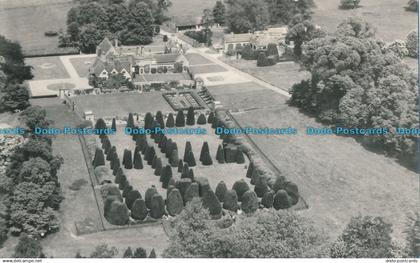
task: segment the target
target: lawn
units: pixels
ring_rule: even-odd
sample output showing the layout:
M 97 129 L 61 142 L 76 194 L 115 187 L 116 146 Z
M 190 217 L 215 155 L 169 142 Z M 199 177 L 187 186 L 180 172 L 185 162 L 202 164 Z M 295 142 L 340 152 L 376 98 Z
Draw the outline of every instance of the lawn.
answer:
M 301 195 L 307 202 L 310 209 L 302 213 L 313 219 L 318 227 L 333 239 L 349 221 L 352 216 L 363 215 L 383 216 L 386 220 L 394 225 L 394 236 L 402 239 L 406 215 L 416 211 L 418 203 L 418 175 L 402 166 L 392 159 L 367 150 L 352 138 L 333 136 L 320 136 L 312 137 L 305 134 L 306 126 L 324 127 L 313 119 L 299 112 L 297 108 L 288 106 L 286 98 L 270 90 L 261 90 L 249 92 L 243 92 L 215 95 L 216 99 L 220 100 L 224 106 L 230 109 L 247 109 L 233 114 L 242 126 L 261 127 L 293 127 L 299 129 L 299 134 L 295 136 L 252 136 L 253 140 L 284 174 L 298 185 Z
M 155 112 L 160 111 L 164 112 L 173 111 L 160 92 L 149 92 L 147 93 L 121 93 L 97 95 L 90 95 L 74 97 L 74 100 L 78 106 L 83 112 L 89 110 L 94 112 L 96 118 L 104 117 L 127 116 L 130 112 L 134 113 L 149 112 Z
M 184 154 L 186 141 L 190 141 L 197 164 L 197 166 L 193 168 L 195 177 L 204 177 L 208 179 L 213 190 L 214 190 L 220 181 L 224 181 L 229 189 L 232 187 L 235 181 L 242 179 L 246 179 L 249 184 L 249 179 L 245 177 L 248 160 L 243 164 L 230 163 L 228 164 L 219 164 L 216 160 L 217 146 L 223 142 L 214 132 L 210 125 L 190 126 L 193 127 L 199 127 L 207 129 L 208 134 L 204 135 L 173 135 L 167 136 L 177 143 L 178 148 L 179 158 L 182 159 Z M 154 176 L 154 171 L 143 159 L 144 168 L 140 170 L 130 169 L 131 170 L 123 169 L 130 183 L 136 189 L 144 196 L 147 189 L 153 185 L 155 185 L 159 193 L 166 199 L 166 190 L 162 188 L 159 180 L 159 176 Z M 118 133 L 114 136 L 110 136 L 111 143 L 116 146 L 118 154 L 121 160 L 125 148 L 133 152 L 135 148 L 135 143 L 130 135 L 124 135 L 124 126 L 119 126 Z M 209 166 L 202 165 L 199 159 L 202 146 L 205 141 L 209 143 L 210 153 L 213 161 L 213 165 Z M 169 161 L 149 136 L 147 141 L 153 144 L 159 158 L 161 158 L 163 166 L 169 165 Z M 177 172 L 176 167 L 171 169 L 175 180 L 180 179 L 181 174 Z
M 31 0 L 27 1 L 19 0 L 0 0 L 0 6 L 0 34 L 10 39 L 20 42 L 24 51 L 27 50 L 36 50 L 41 51 L 51 49 L 56 49 L 58 46 L 58 37 L 45 37 L 44 33 L 51 30 L 56 31 L 60 29 L 66 30 L 66 19 L 68 10 L 72 7 L 72 0 Z
M 225 62 L 234 67 L 253 76 L 269 83 L 270 84 L 287 91 L 291 88 L 293 84 L 300 82 L 302 80 L 310 77 L 309 73 L 300 70 L 300 66 L 293 62 L 284 62 L 268 67 L 256 67 L 256 61 L 253 61 L 240 59 L 238 60 L 226 60 Z
M 314 10 L 313 19 L 315 23 L 325 28 L 329 31 L 334 31 L 339 23 L 341 23 L 346 17 L 357 16 L 361 17 L 372 24 L 377 30 L 377 36 L 387 42 L 399 39 L 404 40 L 410 31 L 417 28 L 417 14 L 414 12 L 409 12 L 404 9 L 408 1 L 402 0 L 361 0 L 361 7 L 353 10 L 342 10 L 338 8 L 339 2 L 338 0 L 315 0 L 316 7 Z
M 79 77 L 84 78 L 88 77 L 89 73 L 89 69 L 92 65 L 95 60 L 95 58 L 93 57 L 82 57 L 78 58 L 71 58 L 69 59 L 74 68 L 79 76 Z
M 31 80 L 38 80 L 61 79 L 71 78 L 70 77 L 65 68 L 59 57 L 48 57 L 26 58 L 25 63 L 33 67 L 32 74 L 33 72 L 34 78 Z
M 190 66 L 200 65 L 207 64 L 214 64 L 213 62 L 204 57 L 199 54 L 195 53 L 186 53 L 185 56 L 189 62 Z
M 198 65 L 189 67 L 191 74 L 195 75 L 196 74 L 213 73 L 222 72 L 226 72 L 227 70 L 219 65 L 215 64 L 212 64 L 208 65 Z

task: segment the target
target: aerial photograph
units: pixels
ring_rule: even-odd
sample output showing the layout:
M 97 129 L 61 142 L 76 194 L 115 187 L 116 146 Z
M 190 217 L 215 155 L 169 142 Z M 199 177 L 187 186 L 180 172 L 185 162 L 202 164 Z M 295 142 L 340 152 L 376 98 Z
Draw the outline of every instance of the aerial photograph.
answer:
M 418 262 L 420 255 L 420 159 L 418 0 L 0 0 L 0 261 L 5 262 L 62 262 L 148 260 L 164 261 L 197 258 L 215 262 L 229 258 L 237 261 L 247 258 L 310 262 L 336 261 L 341 262 Z

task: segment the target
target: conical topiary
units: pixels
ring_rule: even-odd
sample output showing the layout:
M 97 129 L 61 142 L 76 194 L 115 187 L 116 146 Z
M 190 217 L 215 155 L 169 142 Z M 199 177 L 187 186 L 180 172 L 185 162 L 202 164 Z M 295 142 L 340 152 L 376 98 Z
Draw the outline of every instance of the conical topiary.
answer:
M 127 178 L 124 174 L 122 177 L 121 175 L 121 179 L 119 183 L 119 189 L 122 190 L 127 186 L 128 182 Z
M 148 140 L 146 140 L 143 147 L 141 151 L 143 155 L 144 153 L 145 157 L 148 150 L 150 147 L 147 141 Z
M 223 145 L 219 145 L 217 150 L 216 159 L 218 162 L 223 164 L 224 162 L 225 164 L 225 159 L 224 150 L 222 146 Z
M 133 168 L 133 164 L 132 155 L 131 151 L 126 149 L 125 151 L 124 149 L 124 155 L 123 160 L 124 168 L 127 169 L 131 169 Z
M 226 185 L 224 181 L 220 181 L 216 187 L 215 192 L 215 193 L 218 198 L 220 202 L 224 202 L 225 196 L 228 190 Z
M 136 151 L 134 154 L 134 158 L 133 165 L 134 169 L 144 169 L 143 164 L 140 152 Z
M 113 159 L 119 157 L 117 156 L 116 147 L 114 146 L 112 146 L 108 153 L 107 157 L 106 158 L 107 161 L 111 161 Z
M 144 220 L 147 216 L 148 211 L 147 210 L 145 202 L 143 199 L 136 199 L 133 204 L 131 210 L 131 216 L 133 219 L 140 220 Z
M 167 195 L 166 195 L 168 199 L 168 197 L 169 195 L 172 190 L 176 189 L 177 188 L 173 185 L 168 185 L 167 191 Z
M 250 163 L 247 170 L 246 177 L 248 178 L 252 178 L 252 174 L 254 169 L 254 165 L 253 162 L 250 162 Z
M 153 115 L 149 112 L 147 112 L 144 119 L 144 128 L 147 129 L 152 129 L 153 122 L 154 120 Z
M 113 117 L 112 122 L 111 128 L 115 133 L 116 131 L 116 119 L 114 118 Z
M 189 185 L 184 194 L 184 199 L 183 197 L 184 203 L 185 204 L 193 200 L 193 198 L 198 198 L 199 196 L 199 187 L 198 183 L 194 182 Z
M 184 161 L 180 160 L 178 162 L 178 170 L 177 168 L 178 173 L 182 173 L 183 169 L 183 162 Z
M 186 191 L 187 191 L 188 187 L 192 184 L 192 180 L 188 178 L 184 178 L 176 182 L 176 186 L 179 190 L 181 194 L 181 196 L 184 196 Z
M 238 148 L 236 155 L 236 163 L 241 164 L 245 163 L 245 160 L 243 152 L 239 149 Z
M 194 109 L 193 107 L 189 107 L 187 113 L 187 119 L 186 124 L 190 126 L 196 125 L 195 124 L 195 114 Z
M 195 178 L 193 169 L 189 169 L 188 173 L 188 177 L 186 178 L 192 179 L 190 180 L 194 181 L 194 177 Z
M 294 205 L 298 203 L 299 199 L 299 195 L 298 188 L 296 184 L 291 182 L 287 182 L 285 188 L 285 189 L 288 194 L 290 198 L 289 200 L 290 200 L 291 205 Z
M 167 205 L 166 207 L 169 215 L 173 216 L 177 215 L 182 212 L 183 206 L 183 200 L 179 190 L 175 188 L 175 189 L 170 192 L 167 199 Z
M 195 183 L 196 181 L 199 185 L 199 193 L 200 197 L 202 197 L 206 191 L 211 190 L 211 188 L 208 179 L 204 177 L 198 177 L 196 178 L 195 179 Z
M 227 210 L 229 210 L 235 212 L 239 209 L 238 199 L 236 191 L 232 190 L 228 190 L 225 195 L 225 198 L 223 202 L 223 208 Z
M 156 167 L 157 158 L 159 158 L 155 155 L 154 155 L 152 163 L 152 169 L 155 169 Z
M 203 207 L 209 210 L 209 214 L 214 218 L 220 218 L 221 216 L 222 208 L 221 204 L 215 194 L 212 190 L 209 190 L 205 192 L 203 196 Z
M 111 195 L 107 196 L 104 202 L 104 215 L 108 220 L 111 211 L 111 207 L 112 203 L 117 201 L 118 202 L 122 202 L 123 200 L 121 196 L 114 195 Z M 116 189 L 119 193 L 119 189 L 117 188 Z
M 272 188 L 275 193 L 278 193 L 276 192 L 282 189 L 285 189 L 286 183 L 286 178 L 283 176 L 280 176 L 276 177 L 276 178 Z
M 127 194 L 133 190 L 133 187 L 131 185 L 127 184 L 124 188 L 122 194 L 122 196 L 125 198 L 129 195 Z
M 189 178 L 189 168 L 190 170 L 188 163 L 184 163 L 184 165 L 182 169 L 181 176 L 181 178 Z
M 144 134 L 140 134 L 136 136 L 136 147 L 137 145 L 139 150 L 140 149 L 144 154 L 143 150 L 145 146 L 147 143 L 147 138 Z
M 173 167 L 177 167 L 178 165 L 179 160 L 178 155 L 178 151 L 175 149 L 174 149 L 171 154 L 170 161 L 171 166 Z
M 204 152 L 203 157 L 202 164 L 205 166 L 209 166 L 213 164 L 212 159 L 209 152 Z
M 263 176 L 261 175 L 260 174 L 260 170 L 258 169 L 253 169 L 252 178 L 251 176 L 250 184 L 255 185 L 259 179 L 260 176 Z
M 151 187 L 147 189 L 145 195 L 145 199 L 146 207 L 149 209 L 151 209 L 151 201 L 153 196 L 158 193 L 156 188 L 153 184 Z
M 116 225 L 125 225 L 128 223 L 129 219 L 129 211 L 127 207 L 124 203 L 117 201 L 115 201 L 111 204 L 109 213 L 107 219 L 111 224 Z
M 190 167 L 192 167 L 196 166 L 196 163 L 194 155 L 192 151 L 188 151 L 190 152 L 187 155 L 187 162 Z
M 134 121 L 133 114 L 131 113 L 129 113 L 127 121 L 127 123 L 126 127 L 129 128 L 134 128 Z
M 96 129 L 100 129 L 103 130 L 107 129 L 107 126 L 105 122 L 102 118 L 99 118 L 96 123 L 94 128 Z
M 155 252 L 154 248 L 153 248 L 150 253 L 148 258 L 156 258 L 157 257 Z
M 122 177 L 124 174 L 123 170 L 121 169 L 123 168 L 119 168 L 116 173 L 115 179 L 115 183 L 118 184 L 121 182 L 122 178 Z
M 259 204 L 257 196 L 254 191 L 249 190 L 243 194 L 242 199 L 241 206 L 241 210 L 248 214 L 253 213 L 258 209 Z
M 121 168 L 121 166 L 119 158 L 115 158 L 117 159 L 113 159 L 111 162 L 111 168 L 113 171 L 113 175 L 115 176 L 117 171 Z
M 200 114 L 197 120 L 197 124 L 200 125 L 205 125 L 207 123 L 206 118 L 204 114 Z
M 166 143 L 165 152 L 165 157 L 169 159 L 171 155 L 172 151 L 174 148 L 174 144 L 170 138 Z
M 211 111 L 207 119 L 207 123 L 212 124 L 214 120 L 214 113 L 212 112 Z
M 184 114 L 182 110 L 179 110 L 176 117 L 175 124 L 176 127 L 184 127 L 185 125 L 185 118 Z
M 125 199 L 126 205 L 130 210 L 133 204 L 136 199 L 143 198 L 138 190 L 131 190 L 127 195 Z
M 162 162 L 160 158 L 157 158 L 156 161 L 156 166 L 154 171 L 154 175 L 159 176 L 161 175 L 162 166 Z
M 254 190 L 254 191 L 257 195 L 257 197 L 262 198 L 269 189 L 268 190 L 267 179 L 265 176 L 259 176 L 255 185 Z
M 102 149 L 96 148 L 93 164 L 94 167 L 96 168 L 96 167 L 105 165 L 105 159 Z
M 199 159 L 202 163 L 204 155 L 207 152 L 209 152 L 209 147 L 208 142 L 204 142 L 202 147 L 201 150 Z
M 161 176 L 162 182 L 162 188 L 167 189 L 169 182 L 169 181 L 172 177 L 172 169 L 170 165 L 167 165 L 167 166 L 163 168 Z
M 239 201 L 242 202 L 242 197 L 244 193 L 250 189 L 247 183 L 242 179 L 240 180 L 235 182 L 232 188 L 232 189 L 236 191 L 238 198 Z
M 171 128 L 175 127 L 175 124 L 174 117 L 173 113 L 170 113 L 167 118 L 166 123 L 166 127 Z
M 124 252 L 123 257 L 124 258 L 131 258 L 133 257 L 133 253 L 132 252 L 131 247 L 128 247 L 126 251 Z
M 150 216 L 155 219 L 161 219 L 164 214 L 165 209 L 164 204 L 163 198 L 159 194 L 155 194 L 152 198 L 151 203 Z
M 146 155 L 145 154 L 145 158 L 147 161 L 148 165 L 152 165 L 153 159 L 156 153 L 154 148 L 152 145 L 151 148 L 150 146 Z
M 163 115 L 161 111 L 158 111 L 156 114 L 155 118 L 157 122 L 158 122 L 160 127 L 163 129 L 165 126 Z
M 261 203 L 264 207 L 269 208 L 271 208 L 273 206 L 274 198 L 274 192 L 272 191 L 267 191 L 264 195 L 261 201 Z
M 191 142 L 189 141 L 187 141 L 185 147 L 183 161 L 186 162 L 188 161 L 188 154 L 191 150 L 192 152 L 192 149 Z
M 286 209 L 291 207 L 290 198 L 286 191 L 284 190 L 280 190 L 278 191 L 277 191 L 274 197 L 273 206 L 276 210 L 282 209 Z

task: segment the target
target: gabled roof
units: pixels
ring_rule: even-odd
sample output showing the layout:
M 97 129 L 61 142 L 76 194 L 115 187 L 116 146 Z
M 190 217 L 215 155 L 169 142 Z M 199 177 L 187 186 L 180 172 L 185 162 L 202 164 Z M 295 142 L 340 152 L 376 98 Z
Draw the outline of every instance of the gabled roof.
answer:
M 112 72 L 113 69 L 117 70 L 120 74 L 123 69 L 125 69 L 129 74 L 131 71 L 131 62 L 126 59 L 119 60 L 118 58 L 111 61 L 109 61 L 105 62 L 99 59 L 96 59 L 90 70 L 90 74 L 94 74 L 97 76 L 101 74 L 104 69 L 108 72 Z
M 242 34 L 226 34 L 224 37 L 225 43 L 233 43 L 246 42 L 250 42 L 253 35 L 250 33 L 244 33 Z
M 275 37 L 265 34 L 261 34 L 259 35 L 255 35 L 252 39 L 251 41 L 254 45 L 259 46 L 266 46 L 271 43 L 275 43 L 276 44 L 278 43 L 278 39 Z
M 102 52 L 107 53 L 112 47 L 113 49 L 113 46 L 110 40 L 106 37 L 105 37 L 102 42 L 98 45 L 98 47 L 101 51 Z

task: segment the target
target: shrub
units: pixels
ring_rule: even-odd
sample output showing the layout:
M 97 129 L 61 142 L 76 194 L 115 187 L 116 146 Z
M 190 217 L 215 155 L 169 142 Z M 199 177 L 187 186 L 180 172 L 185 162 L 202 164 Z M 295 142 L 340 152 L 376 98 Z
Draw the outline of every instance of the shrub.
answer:
M 175 127 L 175 123 L 173 113 L 170 113 L 167 118 L 166 123 L 166 127 L 171 128 Z
M 249 190 L 243 194 L 242 199 L 241 208 L 244 212 L 248 214 L 253 213 L 258 209 L 259 204 L 257 196 L 254 191 Z
M 254 165 L 252 161 L 251 161 L 248 167 L 246 175 L 247 178 L 252 178 L 253 171 L 254 169 Z
M 272 191 L 267 191 L 264 195 L 261 201 L 261 203 L 264 207 L 269 208 L 271 208 L 273 206 L 274 198 L 274 192 Z
M 417 58 L 418 56 L 418 34 L 416 30 L 414 30 L 408 34 L 406 41 L 406 47 L 408 51 L 408 56 L 413 58 Z
M 146 154 L 150 147 L 147 142 L 147 140 L 146 140 L 142 149 L 141 150 L 142 154 L 143 154 L 145 155 L 145 159 L 147 162 L 146 155 Z
M 126 149 L 124 151 L 123 160 L 123 164 L 125 169 L 132 169 L 133 167 L 132 154 L 130 150 Z
M 126 198 L 125 201 L 126 204 L 129 209 L 131 209 L 133 204 L 136 199 L 141 199 L 142 197 L 139 191 L 137 190 L 133 190 L 128 193 Z
M 169 215 L 173 216 L 177 215 L 182 212 L 183 206 L 183 199 L 178 189 L 173 189 L 169 194 L 167 200 L 167 210 L 169 214 Z
M 129 219 L 129 211 L 127 207 L 124 203 L 117 201 L 113 201 L 110 207 L 109 213 L 107 219 L 111 224 L 116 225 L 125 225 L 128 223 Z
M 95 152 L 95 154 L 93 162 L 94 167 L 96 168 L 96 167 L 105 165 L 105 160 L 103 152 L 101 149 L 97 148 Z
M 147 208 L 150 209 L 151 209 L 152 206 L 151 205 L 152 197 L 156 194 L 158 193 L 156 188 L 153 184 L 151 187 L 146 190 L 145 197 L 145 203 Z
M 241 150 L 237 150 L 236 157 L 236 163 L 241 164 L 245 163 L 245 161 L 243 153 Z
M 136 249 L 133 255 L 133 258 L 147 258 L 147 254 L 145 249 L 141 247 L 140 247 Z
M 418 0 L 409 0 L 409 1 L 406 8 L 407 11 L 418 12 Z
M 131 217 L 137 220 L 144 220 L 147 216 L 147 210 L 145 202 L 143 199 L 139 198 L 140 199 L 136 199 L 133 204 L 131 210 Z
M 276 210 L 282 209 L 286 209 L 291 207 L 290 198 L 286 191 L 284 190 L 278 190 L 275 195 L 274 197 L 273 206 Z
M 257 195 L 257 197 L 262 198 L 268 190 L 267 179 L 265 176 L 259 176 L 256 182 L 254 189 L 254 191 Z
M 275 181 L 272 187 L 272 190 L 275 192 L 279 191 L 277 190 L 285 189 L 286 183 L 286 178 L 283 176 L 280 176 L 276 177 Z
M 37 240 L 30 237 L 26 235 L 22 235 L 24 236 L 20 237 L 19 241 L 15 248 L 14 252 L 13 257 L 18 258 L 37 258 L 41 257 L 43 253 L 41 243 Z
M 145 154 L 145 160 L 147 160 L 148 165 L 152 165 L 153 159 L 156 153 L 155 154 L 155 150 L 153 146 L 149 147 L 148 146 L 148 150 Z
M 232 145 L 228 145 L 224 147 L 224 152 L 225 162 L 228 163 L 235 163 L 237 158 L 238 153 L 237 152 L 238 150 L 236 146 Z
M 228 190 L 226 185 L 224 181 L 220 181 L 216 187 L 215 191 L 215 195 L 216 195 L 220 202 L 224 202 L 225 198 L 225 196 Z
M 133 192 L 133 187 L 131 185 L 127 184 L 124 188 L 122 194 L 122 195 L 125 199 L 132 190 Z
M 217 151 L 216 158 L 218 162 L 222 164 L 223 163 L 225 163 L 225 159 L 223 147 L 222 145 L 219 145 Z
M 241 58 L 247 60 L 253 60 L 257 59 L 257 54 L 250 45 L 245 45 L 241 51 Z
M 204 114 L 200 114 L 197 120 L 197 124 L 201 125 L 205 125 L 207 123 L 206 118 Z
M 163 115 L 161 111 L 159 111 L 156 113 L 156 117 L 155 118 L 158 123 L 159 123 L 159 127 L 161 127 L 163 129 L 165 126 Z
M 166 136 L 164 135 L 158 144 L 158 146 L 161 150 L 162 153 L 166 152 L 165 151 L 166 144 L 167 140 L 168 140 Z
M 267 47 L 267 56 L 272 56 L 276 57 L 277 56 L 278 58 L 278 51 L 277 44 L 273 43 L 269 43 Z
M 134 156 L 134 160 L 133 165 L 134 169 L 143 169 L 143 165 L 142 158 L 140 152 L 136 151 L 135 150 Z
M 185 118 L 184 114 L 182 110 L 179 110 L 176 117 L 175 126 L 178 127 L 184 127 L 185 125 Z
M 144 153 L 144 149 L 146 144 L 147 144 L 147 137 L 145 135 L 141 134 L 140 134 L 136 136 L 136 148 L 142 152 L 143 153 Z
M 220 203 L 214 192 L 211 190 L 207 190 L 203 195 L 203 207 L 209 210 L 209 214 L 214 218 L 220 218 L 221 216 L 222 208 Z
M 186 178 L 190 178 L 193 182 L 194 181 L 194 177 L 195 178 L 193 169 L 189 169 L 188 173 L 188 177 Z
M 183 161 L 187 163 L 188 161 L 188 155 L 189 151 L 193 151 L 192 150 L 191 142 L 189 141 L 187 141 L 185 147 Z
M 99 118 L 96 123 L 95 125 L 95 129 L 100 129 L 104 130 L 108 128 L 107 127 L 105 121 L 101 118 Z
M 181 196 L 185 196 L 185 194 L 187 190 L 192 183 L 192 180 L 189 178 L 182 178 L 182 179 L 176 182 L 176 188 L 179 189 Z
M 215 117 L 213 112 L 210 112 L 210 113 L 207 119 L 207 123 L 212 124 L 214 121 Z
M 193 198 L 198 198 L 199 196 L 199 187 L 198 183 L 194 182 L 192 183 L 191 183 L 185 192 L 183 200 L 184 200 L 184 204 L 193 200 Z
M 165 210 L 163 198 L 158 194 L 154 194 L 151 200 L 151 205 L 150 216 L 155 219 L 160 219 L 164 214 L 164 208 Z
M 189 151 L 187 155 L 187 162 L 190 167 L 192 167 L 196 166 L 196 163 L 194 155 L 192 151 Z
M 183 162 L 184 161 L 180 160 L 178 162 L 178 170 L 177 168 L 178 173 L 182 173 L 183 169 L 183 165 L 184 167 Z
M 177 167 L 179 162 L 178 153 L 178 152 L 176 149 L 172 151 L 170 158 L 170 160 L 169 160 L 172 167 Z
M 196 125 L 195 124 L 195 114 L 194 109 L 193 107 L 189 107 L 187 113 L 187 117 L 186 124 L 190 126 Z
M 190 169 L 188 163 L 185 163 L 182 169 L 181 176 L 181 178 L 189 178 L 189 171 Z
M 176 189 L 177 188 L 173 185 L 168 185 L 166 197 L 168 198 L 169 195 L 172 190 Z M 167 204 L 167 199 L 166 202 Z
M 228 190 L 225 195 L 225 197 L 223 201 L 223 208 L 231 211 L 235 212 L 239 209 L 237 193 L 233 190 Z
M 360 0 L 340 0 L 340 8 L 343 9 L 353 9 L 359 7 Z
M 84 179 L 78 179 L 74 181 L 73 182 L 69 187 L 70 190 L 76 191 L 80 190 L 82 186 L 87 184 L 89 182 Z M 1 241 L 0 243 L 1 245 Z
M 264 52 L 260 52 L 258 55 L 257 63 L 257 67 L 261 67 L 272 66 L 276 64 L 276 63 L 275 59 L 269 57 L 268 58 Z
M 200 197 L 202 197 L 206 191 L 210 190 L 211 188 L 209 184 L 209 182 L 207 178 L 203 177 L 198 177 L 194 180 L 199 184 L 199 193 Z
M 129 113 L 127 121 L 127 123 L 126 127 L 130 128 L 134 128 L 135 127 L 134 122 L 133 114 L 131 113 Z
M 163 42 L 167 42 L 168 40 L 168 36 L 167 35 L 163 35 Z M 153 251 L 154 251 L 154 250 L 153 249 Z
M 392 52 L 401 59 L 402 59 L 407 56 L 408 56 L 409 53 L 407 47 L 406 49 L 406 44 L 404 41 L 398 40 L 396 40 L 386 45 L 385 48 L 386 52 Z
M 124 253 L 123 256 L 123 258 L 131 258 L 133 257 L 133 253 L 131 249 L 131 247 L 128 247 Z
M 49 30 L 49 31 L 44 32 L 44 35 L 47 37 L 51 37 L 58 36 L 58 32 L 53 30 Z
M 157 257 L 155 252 L 154 248 L 153 248 L 150 253 L 149 256 L 149 258 L 156 258 Z
M 296 184 L 291 182 L 287 182 L 285 188 L 286 192 L 287 192 L 290 198 L 291 205 L 294 205 L 298 203 L 299 199 L 299 195 L 298 188 Z
M 167 189 L 169 182 L 169 181 L 172 177 L 172 170 L 170 165 L 168 165 L 163 168 L 161 176 L 162 184 L 162 188 Z
M 240 180 L 235 182 L 232 188 L 232 189 L 236 191 L 238 198 L 239 201 L 242 202 L 242 198 L 243 194 L 249 190 L 251 190 L 250 189 L 247 183 L 242 179 Z
M 203 160 L 203 157 L 205 152 L 209 152 L 209 147 L 208 142 L 204 142 L 202 147 L 201 150 L 199 159 L 202 163 Z
M 116 119 L 114 118 L 113 117 L 112 122 L 111 129 L 114 131 L 116 131 Z
M 159 176 L 161 175 L 162 167 L 162 162 L 160 158 L 157 158 L 156 161 L 156 166 L 154 171 L 154 175 Z
M 173 150 L 174 150 L 176 144 L 170 139 L 166 142 L 165 153 L 166 158 L 170 158 Z

